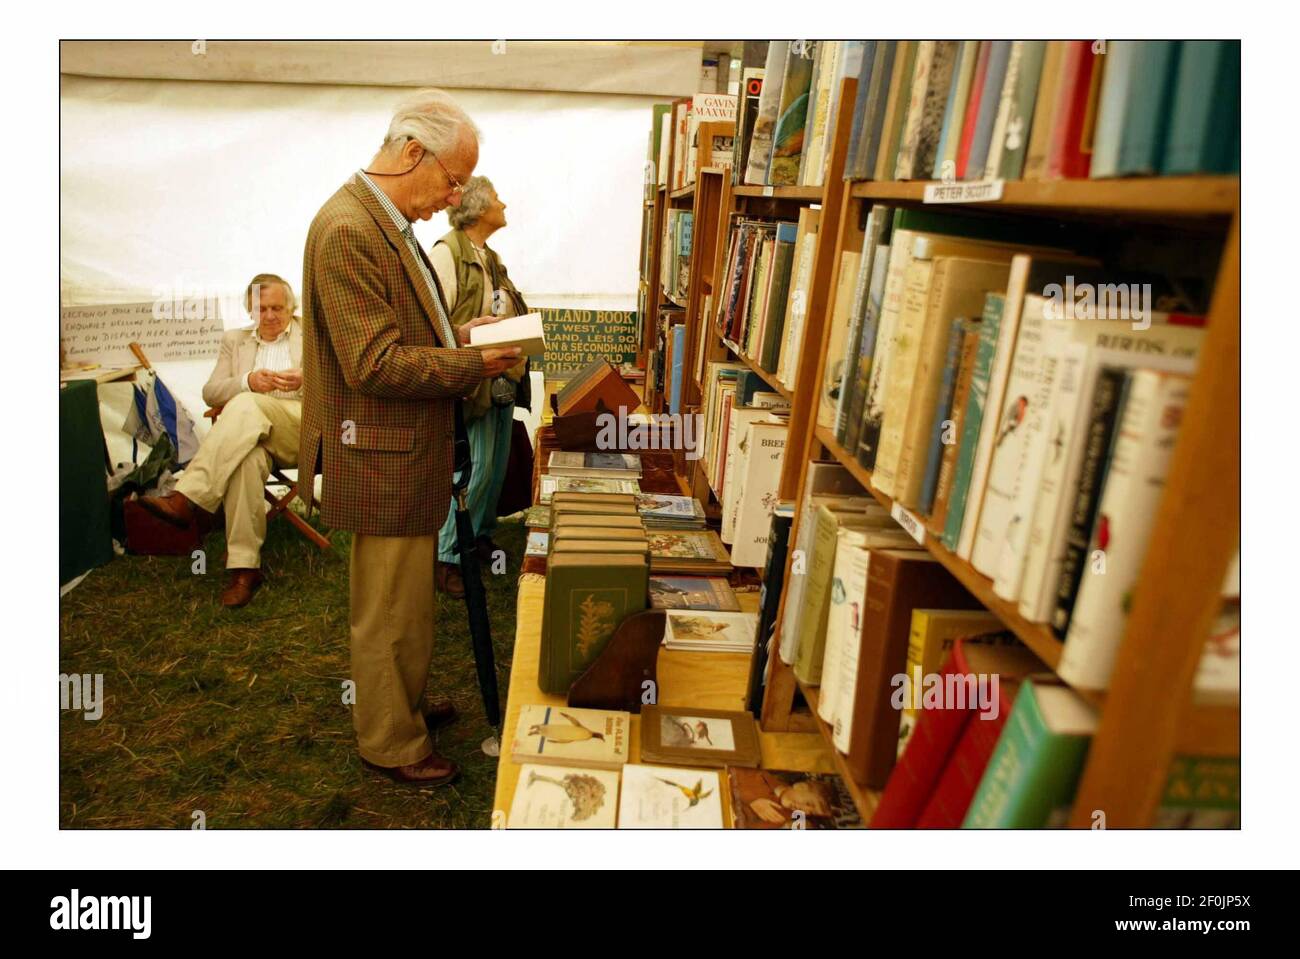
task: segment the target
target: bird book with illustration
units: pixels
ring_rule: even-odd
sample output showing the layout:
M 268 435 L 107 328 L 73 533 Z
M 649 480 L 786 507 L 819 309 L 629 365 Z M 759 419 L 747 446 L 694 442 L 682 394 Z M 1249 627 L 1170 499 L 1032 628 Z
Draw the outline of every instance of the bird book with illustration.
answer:
M 699 769 L 629 764 L 624 767 L 619 805 L 618 828 L 689 828 L 722 829 L 723 823 L 719 772 Z
M 689 650 L 749 652 L 753 646 L 758 618 L 753 613 L 670 610 L 666 615 L 667 620 L 664 641 L 665 647 L 669 649 Z
M 649 578 L 649 594 L 652 608 L 679 610 L 698 610 L 739 611 L 740 607 L 736 595 L 724 577 L 703 577 L 673 576 L 654 574 Z
M 521 766 L 506 827 L 516 829 L 608 829 L 616 826 L 619 792 L 619 772 L 575 767 L 530 765 Z
M 628 761 L 630 714 L 626 712 L 543 705 L 524 705 L 521 710 L 511 753 L 512 760 L 517 763 L 537 763 L 578 766 L 617 770 Z
M 761 759 L 757 725 L 750 713 L 685 707 L 675 708 L 647 705 L 642 708 L 640 727 L 640 759 L 644 762 L 720 768 L 731 766 L 758 767 Z

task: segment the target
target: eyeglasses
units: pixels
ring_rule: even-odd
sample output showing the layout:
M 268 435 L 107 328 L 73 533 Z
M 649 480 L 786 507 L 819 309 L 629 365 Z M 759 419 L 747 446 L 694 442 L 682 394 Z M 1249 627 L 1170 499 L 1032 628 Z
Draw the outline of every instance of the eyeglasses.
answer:
M 450 172 L 434 152 L 430 150 L 426 152 L 433 157 L 448 180 L 452 184 L 452 193 L 463 193 L 464 188 L 460 182 Z

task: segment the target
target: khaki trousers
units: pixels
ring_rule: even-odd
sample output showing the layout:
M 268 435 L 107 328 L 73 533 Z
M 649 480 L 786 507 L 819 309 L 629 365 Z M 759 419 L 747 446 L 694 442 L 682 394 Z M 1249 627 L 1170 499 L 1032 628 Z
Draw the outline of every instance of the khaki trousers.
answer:
M 203 509 L 213 513 L 224 503 L 226 520 L 227 568 L 259 568 L 260 550 L 266 535 L 266 505 L 263 492 L 273 464 L 282 468 L 296 467 L 301 421 L 301 401 L 275 398 L 264 394 L 249 392 L 240 394 L 227 403 L 177 484 L 177 490 Z
M 350 625 L 351 671 L 356 697 L 352 712 L 361 757 L 371 763 L 389 768 L 419 762 L 433 751 L 423 715 L 424 692 L 431 664 L 434 638 L 436 535 L 390 536 L 355 534 L 352 539 L 350 578 Z

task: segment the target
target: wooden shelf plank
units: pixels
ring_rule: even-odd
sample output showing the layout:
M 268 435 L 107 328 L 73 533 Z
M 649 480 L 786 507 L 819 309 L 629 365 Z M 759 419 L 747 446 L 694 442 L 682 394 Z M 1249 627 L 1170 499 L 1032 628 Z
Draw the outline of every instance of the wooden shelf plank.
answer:
M 767 186 L 742 185 L 734 187 L 733 194 L 739 197 L 766 197 L 776 199 L 784 199 L 817 202 L 822 199 L 824 191 L 822 187 L 794 186 Z
M 715 330 L 716 334 L 727 349 L 736 359 L 758 375 L 764 382 L 785 399 L 793 404 L 793 395 L 788 389 L 778 382 L 774 374 L 767 372 L 745 355 Z
M 837 771 L 856 804 L 864 826 L 870 822 L 880 798 L 880 792 L 857 785 L 850 773 L 843 755 L 833 745 L 832 730 L 817 713 L 819 688 L 811 687 L 796 679 L 799 688 L 808 704 L 813 721 L 827 744 Z
M 693 183 L 673 191 L 670 195 L 670 199 L 676 199 L 692 197 L 695 191 L 695 184 Z
M 1016 209 L 1037 208 L 1057 210 L 1064 213 L 1141 213 L 1168 216 L 1231 216 L 1236 210 L 1240 195 L 1240 179 L 1235 176 L 1211 176 L 1207 175 L 1098 180 L 1012 181 L 1004 183 L 1003 196 L 999 201 L 944 205 Z M 926 181 L 857 181 L 850 190 L 855 198 L 922 202 Z

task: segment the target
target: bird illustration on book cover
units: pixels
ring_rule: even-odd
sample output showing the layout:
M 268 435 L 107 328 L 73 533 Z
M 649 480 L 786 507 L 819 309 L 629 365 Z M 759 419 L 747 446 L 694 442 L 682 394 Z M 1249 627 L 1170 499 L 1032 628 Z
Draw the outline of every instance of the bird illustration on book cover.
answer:
M 706 617 L 686 616 L 675 616 L 672 621 L 673 636 L 680 639 L 704 640 L 718 633 L 724 632 L 728 629 L 730 624 L 713 620 Z
M 1009 406 L 1004 414 L 1002 422 L 999 426 L 999 433 L 994 447 L 998 447 L 1022 425 L 1025 420 L 1029 405 L 1028 396 L 1020 395 Z
M 527 733 L 531 736 L 540 736 L 553 743 L 562 744 L 570 744 L 587 741 L 592 739 L 604 741 L 604 737 L 602 733 L 589 729 L 578 719 L 569 713 L 561 711 L 559 715 L 567 722 L 563 723 L 544 723 L 531 725 Z
M 688 808 L 696 806 L 702 799 L 706 798 L 712 794 L 713 789 L 703 790 L 703 780 L 697 780 L 693 787 L 687 787 L 671 780 L 660 777 L 655 777 L 659 781 L 679 790 L 688 801 Z

